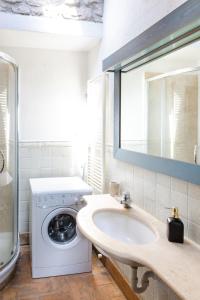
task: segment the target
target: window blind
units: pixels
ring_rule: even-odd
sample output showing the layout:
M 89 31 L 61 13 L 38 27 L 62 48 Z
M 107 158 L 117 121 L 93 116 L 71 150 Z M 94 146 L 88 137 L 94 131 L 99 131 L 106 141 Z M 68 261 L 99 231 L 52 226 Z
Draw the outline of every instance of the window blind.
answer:
M 88 122 L 88 151 L 87 174 L 87 181 L 89 185 L 93 187 L 94 193 L 104 193 L 104 178 L 105 156 L 105 109 L 106 87 L 106 76 L 104 74 L 88 82 L 87 91 L 87 100 Z

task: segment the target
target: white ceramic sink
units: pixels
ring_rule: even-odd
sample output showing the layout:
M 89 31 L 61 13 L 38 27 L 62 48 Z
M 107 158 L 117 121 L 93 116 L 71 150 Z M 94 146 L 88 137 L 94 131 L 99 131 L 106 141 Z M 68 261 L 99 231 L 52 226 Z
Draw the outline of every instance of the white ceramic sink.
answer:
M 142 222 L 142 221 L 135 218 L 127 213 L 122 212 L 121 210 L 116 210 L 108 209 L 106 210 L 100 210 L 95 212 L 93 216 L 93 220 L 96 226 L 107 235 L 112 238 L 127 244 L 133 244 L 138 245 L 147 244 L 152 242 L 156 239 L 156 235 L 150 227 Z

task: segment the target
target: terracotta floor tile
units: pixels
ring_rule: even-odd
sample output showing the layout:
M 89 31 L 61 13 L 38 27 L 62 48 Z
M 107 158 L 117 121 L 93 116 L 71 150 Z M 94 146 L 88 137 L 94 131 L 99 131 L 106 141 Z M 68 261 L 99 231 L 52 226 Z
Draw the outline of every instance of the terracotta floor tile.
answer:
M 119 296 L 116 297 L 110 299 L 114 300 L 126 300 L 125 296 L 123 295 Z
M 86 273 L 52 277 L 36 279 L 32 279 L 31 274 L 31 268 L 29 248 L 27 246 L 23 246 L 17 265 L 15 276 L 9 283 L 0 293 L 0 300 L 125 300 L 125 298 L 115 283 L 110 275 L 99 260 L 97 259 L 96 255 L 93 255 L 93 273 Z
M 39 300 L 38 296 L 36 295 L 30 295 L 32 296 L 28 295 L 27 296 L 21 297 L 17 297 L 17 300 Z
M 115 283 L 111 283 L 111 284 L 104 285 L 99 287 L 101 290 L 101 287 L 104 292 L 104 294 L 109 295 L 110 299 L 112 299 L 116 297 L 122 297 L 122 296 L 124 297 L 120 289 L 118 287 Z M 124 299 L 126 298 L 122 298 Z
M 11 288 L 7 289 L 8 288 L 4 288 L 3 291 L 0 291 L 0 300 L 16 300 L 17 298 L 17 291 L 15 289 Z
M 73 300 L 73 298 L 69 295 L 71 294 L 56 293 L 52 294 L 46 295 L 39 297 L 39 300 Z

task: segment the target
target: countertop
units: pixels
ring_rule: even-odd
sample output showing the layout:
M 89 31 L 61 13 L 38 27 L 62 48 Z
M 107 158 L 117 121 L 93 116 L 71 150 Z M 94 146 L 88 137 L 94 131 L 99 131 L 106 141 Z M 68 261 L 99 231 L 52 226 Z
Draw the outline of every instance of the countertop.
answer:
M 107 194 L 103 195 L 97 195 L 85 196 L 84 198 L 88 205 L 85 207 L 78 213 L 77 222 L 79 229 L 88 239 L 108 253 L 112 253 L 117 257 L 119 256 L 128 261 L 134 261 L 149 268 L 182 299 L 189 300 L 200 300 L 200 246 L 190 240 L 185 238 L 184 244 L 172 243 L 167 240 L 166 233 L 166 225 L 145 211 L 134 205 L 129 209 L 124 208 L 116 199 Z M 123 243 L 113 239 L 98 229 L 93 220 L 93 215 L 96 211 L 102 209 L 116 209 L 123 210 L 123 212 L 141 219 L 153 229 L 157 236 L 156 240 L 148 244 L 138 245 Z

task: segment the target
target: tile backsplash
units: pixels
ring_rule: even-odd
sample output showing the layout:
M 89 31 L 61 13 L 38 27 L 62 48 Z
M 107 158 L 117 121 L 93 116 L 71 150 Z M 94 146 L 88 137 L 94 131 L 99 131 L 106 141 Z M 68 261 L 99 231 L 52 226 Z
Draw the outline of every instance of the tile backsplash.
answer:
M 170 215 L 170 211 L 165 208 L 175 206 L 179 207 L 180 216 L 184 223 L 185 232 L 185 236 L 200 244 L 200 186 L 183 181 L 176 178 L 167 176 L 163 174 L 152 172 L 145 169 L 122 162 L 113 158 L 113 148 L 109 143 L 106 146 L 105 165 L 106 170 L 105 185 L 106 189 L 105 193 L 109 191 L 109 181 L 115 181 L 120 182 L 121 192 L 126 191 L 130 192 L 133 203 L 144 209 L 163 222 L 166 222 L 167 217 Z M 178 300 L 179 298 L 163 283 L 159 280 L 150 280 L 150 285 L 146 291 L 139 296 L 140 299 L 145 300 Z M 129 266 L 116 262 L 122 272 L 127 278 L 132 287 L 132 274 L 131 269 Z M 140 278 L 142 273 L 148 269 L 145 268 L 140 268 Z
M 20 229 L 20 233 L 28 232 L 29 230 L 29 178 L 42 177 L 47 177 L 70 176 L 81 175 L 81 169 L 76 160 L 74 159 L 73 146 L 71 142 L 20 142 L 19 145 L 19 199 Z
M 113 150 L 111 146 L 106 146 L 106 191 L 108 191 L 109 181 L 117 181 L 120 183 L 122 191 L 126 190 L 130 192 L 131 196 L 133 202 L 153 215 L 164 223 L 171 212 L 166 207 L 178 206 L 180 212 L 180 216 L 184 223 L 185 231 L 185 236 L 200 244 L 200 186 L 189 183 L 163 174 L 152 172 L 142 168 L 130 165 L 114 159 L 113 156 Z

